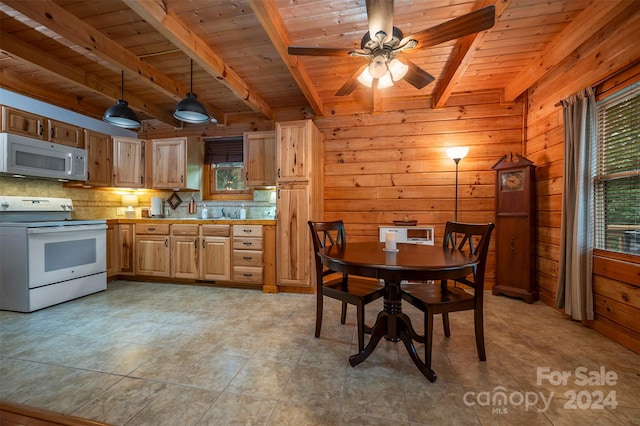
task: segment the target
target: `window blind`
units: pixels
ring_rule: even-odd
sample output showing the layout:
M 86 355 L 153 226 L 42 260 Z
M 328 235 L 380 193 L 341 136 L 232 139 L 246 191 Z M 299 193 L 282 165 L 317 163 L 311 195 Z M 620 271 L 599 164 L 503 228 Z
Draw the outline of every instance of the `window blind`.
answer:
M 640 255 L 640 84 L 637 83 L 597 103 L 597 131 L 594 187 L 596 248 Z
M 238 136 L 236 137 L 230 137 L 205 139 L 205 145 L 204 164 L 216 164 L 234 162 L 243 162 L 243 136 Z

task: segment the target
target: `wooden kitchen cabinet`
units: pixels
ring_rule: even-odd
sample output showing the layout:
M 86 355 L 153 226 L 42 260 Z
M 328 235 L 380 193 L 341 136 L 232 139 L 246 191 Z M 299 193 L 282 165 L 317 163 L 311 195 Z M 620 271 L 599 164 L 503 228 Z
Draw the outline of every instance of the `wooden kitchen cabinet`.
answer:
M 263 250 L 262 225 L 233 225 L 233 281 L 238 283 L 259 284 L 261 285 L 263 281 Z
M 46 128 L 47 122 L 46 118 L 38 115 L 6 106 L 2 106 L 2 121 L 1 130 L 8 133 L 17 134 L 43 140 L 46 140 L 47 136 Z
M 323 166 L 322 135 L 311 120 L 300 120 L 290 122 L 276 123 L 277 159 L 277 183 L 276 210 L 277 220 L 276 235 L 277 256 L 276 260 L 277 278 L 277 285 L 283 287 L 294 287 L 296 291 L 305 291 L 312 292 L 315 286 L 315 276 L 310 269 L 314 261 L 310 236 L 307 221 L 312 220 L 321 220 L 323 211 L 322 174 Z
M 81 148 L 85 148 L 84 137 L 84 131 L 81 127 L 51 119 L 35 114 L 6 106 L 2 106 L 2 122 L 1 131 L 26 136 L 45 141 Z
M 83 184 L 100 187 L 106 187 L 111 186 L 112 174 L 112 159 L 113 149 L 111 136 L 93 131 L 89 130 L 85 130 L 85 134 L 84 138 L 87 151 L 87 162 L 88 180 Z
M 106 231 L 106 270 L 108 279 L 118 274 L 119 270 L 118 259 L 119 254 L 117 229 L 118 225 L 112 223 L 108 223 Z
M 223 281 L 231 281 L 231 256 L 230 225 L 201 225 L 201 234 L 200 275 L 201 279 L 214 281 L 218 280 Z
M 171 276 L 176 278 L 199 279 L 198 259 L 199 255 L 200 225 L 195 225 L 173 224 L 171 227 Z
M 144 164 L 145 154 L 145 144 L 144 140 L 133 138 L 113 137 L 113 177 L 112 184 L 114 187 L 145 188 L 145 168 Z
M 138 275 L 164 277 L 170 277 L 170 263 L 169 224 L 142 224 L 135 226 L 135 255 L 136 259 L 135 266 L 135 274 Z
M 203 163 L 204 142 L 199 138 L 189 137 L 179 137 L 181 138 L 159 139 L 154 139 L 151 141 L 152 159 L 152 187 L 158 189 L 187 190 L 199 190 L 201 186 L 201 174 Z
M 120 274 L 125 275 L 134 275 L 134 224 L 118 224 L 116 229 L 117 231 L 119 253 L 118 260 L 118 265 Z
M 245 173 L 245 183 L 247 187 L 271 186 L 275 186 L 276 182 L 276 164 L 275 131 L 265 131 L 263 132 L 249 132 L 244 134 L 243 145 L 243 153 Z
M 84 133 L 82 128 L 71 124 L 49 119 L 48 122 L 48 141 L 79 148 L 85 148 L 84 137 Z

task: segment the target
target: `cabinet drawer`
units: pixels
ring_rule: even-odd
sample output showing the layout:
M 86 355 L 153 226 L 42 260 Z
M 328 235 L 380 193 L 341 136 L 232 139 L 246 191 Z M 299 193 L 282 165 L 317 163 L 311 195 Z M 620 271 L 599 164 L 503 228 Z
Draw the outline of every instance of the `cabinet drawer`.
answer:
M 263 263 L 261 251 L 245 250 L 234 250 L 233 256 L 234 260 L 233 264 L 236 266 L 262 267 Z
M 262 268 L 248 267 L 234 267 L 234 275 L 233 279 L 235 282 L 258 283 L 262 283 L 263 272 Z
M 158 235 L 169 235 L 169 224 L 136 224 L 135 227 L 135 234 Z
M 262 225 L 233 225 L 233 236 L 243 237 L 241 236 L 247 237 L 262 238 Z
M 208 236 L 229 237 L 230 235 L 230 225 L 202 225 L 201 228 L 202 232 L 202 236 Z
M 172 235 L 177 236 L 199 236 L 199 225 L 172 224 L 171 227 L 171 231 Z
M 233 250 L 262 250 L 262 238 L 253 238 L 233 237 Z

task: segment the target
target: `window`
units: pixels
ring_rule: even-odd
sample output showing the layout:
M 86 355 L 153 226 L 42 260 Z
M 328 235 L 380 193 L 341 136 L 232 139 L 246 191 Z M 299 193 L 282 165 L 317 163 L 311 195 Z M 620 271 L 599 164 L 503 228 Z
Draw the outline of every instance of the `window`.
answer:
M 246 199 L 250 191 L 245 185 L 243 174 L 243 138 L 241 137 L 233 137 L 210 139 L 205 139 L 204 178 L 204 199 Z
M 597 102 L 596 148 L 593 153 L 596 154 L 594 179 L 596 248 L 613 251 L 640 255 L 640 82 Z

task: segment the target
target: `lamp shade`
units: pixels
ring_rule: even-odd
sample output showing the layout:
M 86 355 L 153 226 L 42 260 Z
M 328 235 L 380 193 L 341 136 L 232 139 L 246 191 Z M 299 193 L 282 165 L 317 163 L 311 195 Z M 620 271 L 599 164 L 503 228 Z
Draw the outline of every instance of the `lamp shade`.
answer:
M 463 158 L 468 154 L 469 148 L 470 147 L 466 147 L 462 146 L 463 147 L 453 147 L 447 148 L 446 152 L 449 158 L 453 160 L 459 160 Z
M 137 115 L 128 105 L 127 100 L 119 99 L 116 104 L 108 108 L 103 115 L 103 121 L 107 122 L 116 126 L 129 129 L 139 128 L 141 124 Z
M 193 93 L 189 92 L 184 99 L 179 102 L 173 115 L 177 119 L 184 122 L 194 124 L 201 124 L 210 121 L 210 117 L 207 112 L 205 107 L 197 100 L 197 96 Z

